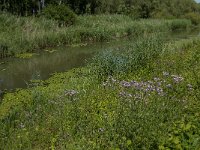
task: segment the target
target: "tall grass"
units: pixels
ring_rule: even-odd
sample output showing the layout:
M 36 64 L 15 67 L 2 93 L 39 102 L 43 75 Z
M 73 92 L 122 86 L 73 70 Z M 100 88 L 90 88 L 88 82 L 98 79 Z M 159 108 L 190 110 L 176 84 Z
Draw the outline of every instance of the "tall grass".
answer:
M 155 32 L 168 31 L 173 30 L 178 28 L 182 28 L 187 29 L 191 24 L 191 22 L 187 20 L 145 20 L 135 21 L 127 16 L 119 15 L 108 15 L 86 16 L 79 16 L 76 24 L 70 27 L 60 27 L 56 21 L 48 20 L 43 18 L 25 17 L 27 18 L 13 16 L 8 14 L 0 14 L 0 45 L 5 45 L 11 54 L 30 51 L 39 50 L 44 48 L 49 47 L 66 44 L 68 45 L 77 44 L 83 42 L 106 41 L 130 35 L 136 37 L 150 33 Z
M 117 50 L 108 50 L 94 57 L 90 65 L 91 65 L 92 71 L 96 75 L 101 79 L 103 78 L 107 78 L 108 76 L 112 76 L 118 74 L 124 74 L 132 72 L 141 68 L 142 67 L 148 67 L 148 63 L 157 58 L 163 53 L 163 50 L 165 46 L 165 42 L 163 35 L 159 34 L 158 35 L 156 34 L 157 35 L 152 35 L 145 38 L 143 37 L 139 38 L 134 44 L 130 44 L 130 45 L 125 47 L 122 49 L 115 51 Z

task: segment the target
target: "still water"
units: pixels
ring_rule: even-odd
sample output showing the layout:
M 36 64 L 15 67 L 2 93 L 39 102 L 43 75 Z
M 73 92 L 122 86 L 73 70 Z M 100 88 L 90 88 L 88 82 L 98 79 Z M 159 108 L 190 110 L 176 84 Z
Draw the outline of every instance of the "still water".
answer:
M 9 58 L 0 60 L 0 91 L 9 90 L 13 90 L 17 88 L 27 88 L 27 83 L 31 80 L 37 79 L 44 80 L 50 77 L 54 73 L 59 72 L 63 72 L 69 70 L 73 68 L 80 67 L 85 65 L 87 60 L 91 59 L 96 53 L 102 51 L 106 49 L 114 48 L 123 46 L 134 42 L 134 39 L 125 39 L 107 43 L 99 43 L 78 47 L 59 47 L 55 49 L 51 49 L 52 53 L 42 51 L 40 54 L 28 59 L 13 58 Z M 196 29 L 189 32 L 185 32 L 181 31 L 168 34 L 167 38 L 176 40 L 199 36 L 199 30 Z
M 123 41 L 118 41 L 107 43 L 99 43 L 78 47 L 59 47 L 55 49 L 51 49 L 52 53 L 47 52 L 43 51 L 38 55 L 36 55 L 31 58 L 27 59 L 13 58 L 9 58 L 1 60 L 0 61 L 0 90 L 12 90 L 18 88 L 25 88 L 27 87 L 27 83 L 31 80 L 37 79 L 44 80 L 48 78 L 54 73 L 59 72 L 63 72 L 69 70 L 73 68 L 80 67 L 85 65 L 87 61 L 85 60 L 90 60 L 95 54 L 103 50 L 111 48 L 118 47 L 125 45 L 130 42 L 129 41 L 128 39 Z

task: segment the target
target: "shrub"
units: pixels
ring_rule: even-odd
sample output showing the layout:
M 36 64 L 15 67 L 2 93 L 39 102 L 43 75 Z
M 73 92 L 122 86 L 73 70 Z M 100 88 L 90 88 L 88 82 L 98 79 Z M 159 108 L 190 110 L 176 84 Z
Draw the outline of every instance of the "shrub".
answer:
M 76 16 L 74 12 L 71 10 L 65 5 L 50 5 L 48 6 L 44 9 L 44 10 L 42 14 L 43 16 L 49 19 L 53 19 L 58 21 L 60 25 L 64 25 L 66 26 L 74 24 L 76 20 Z
M 200 23 L 200 14 L 191 12 L 192 13 L 188 13 L 183 17 L 185 18 L 191 20 L 192 24 L 195 25 L 199 25 Z

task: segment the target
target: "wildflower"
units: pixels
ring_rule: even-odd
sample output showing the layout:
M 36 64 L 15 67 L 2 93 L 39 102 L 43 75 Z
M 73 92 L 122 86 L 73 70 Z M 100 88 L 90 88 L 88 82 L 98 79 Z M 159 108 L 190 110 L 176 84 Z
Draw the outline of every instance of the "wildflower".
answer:
M 114 83 L 118 81 L 112 77 L 110 77 L 110 80 Z
M 156 81 L 156 82 L 160 81 L 160 79 L 156 77 L 155 76 L 154 81 Z
M 166 87 L 168 88 L 172 88 L 172 85 L 171 84 L 167 84 Z
M 77 92 L 79 91 L 72 90 L 68 90 L 66 91 L 65 92 L 65 96 L 70 96 L 71 97 L 79 93 Z
M 156 90 L 159 95 L 163 95 L 163 89 L 161 88 L 156 88 Z
M 167 72 L 163 72 L 163 76 L 168 76 L 171 75 Z
M 104 81 L 102 85 L 105 87 L 107 85 L 106 81 L 105 83 Z
M 132 97 L 132 94 L 127 94 L 127 97 Z
M 102 132 L 104 131 L 104 128 L 99 128 L 99 131 Z
M 126 93 L 123 91 L 122 93 L 121 91 L 119 95 L 122 97 L 125 97 Z
M 119 95 L 122 97 L 129 98 L 133 97 L 132 96 L 132 94 L 127 93 L 123 91 L 122 93 L 121 91 Z
M 174 75 L 172 75 L 173 78 L 175 83 L 179 83 L 184 80 L 184 78 L 180 76 Z
M 130 83 L 133 85 L 138 82 L 136 81 L 131 81 Z
M 147 89 L 150 91 L 155 91 L 155 86 L 149 85 L 147 85 Z
M 132 81 L 131 84 L 133 86 L 138 90 L 141 90 L 142 86 L 142 84 L 138 82 L 134 81 Z
M 25 128 L 25 125 L 22 123 L 20 123 L 19 127 L 20 125 L 20 128 Z
M 126 81 L 122 81 L 121 84 L 123 87 L 128 87 L 126 88 L 131 87 L 131 83 L 130 83 Z
M 187 86 L 189 90 L 193 90 L 193 86 L 190 84 L 187 85 Z
M 159 86 L 162 86 L 162 82 L 157 82 L 158 87 Z

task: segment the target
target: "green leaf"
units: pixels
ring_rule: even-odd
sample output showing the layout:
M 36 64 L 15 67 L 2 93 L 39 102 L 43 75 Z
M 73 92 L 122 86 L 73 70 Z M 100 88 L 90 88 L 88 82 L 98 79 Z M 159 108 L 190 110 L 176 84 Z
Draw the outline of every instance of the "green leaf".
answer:
M 131 140 L 127 140 L 127 146 L 129 146 L 133 143 L 132 142 Z
M 177 137 L 176 136 L 173 140 L 174 145 L 175 144 L 179 144 L 180 142 L 179 138 Z
M 190 130 L 192 126 L 191 123 L 188 123 L 185 127 L 184 129 L 185 131 Z

